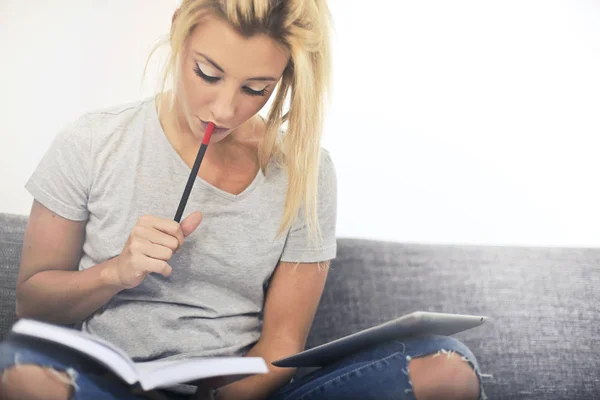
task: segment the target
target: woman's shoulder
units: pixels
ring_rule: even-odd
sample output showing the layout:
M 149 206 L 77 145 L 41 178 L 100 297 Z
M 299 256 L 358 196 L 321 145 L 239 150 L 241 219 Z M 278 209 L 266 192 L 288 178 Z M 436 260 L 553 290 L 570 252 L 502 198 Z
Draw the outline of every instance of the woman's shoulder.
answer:
M 335 185 L 337 180 L 336 169 L 330 152 L 326 148 L 320 147 L 319 174 L 319 185 Z
M 337 186 L 337 175 L 334 161 L 329 150 L 321 146 L 319 149 L 318 176 L 318 183 L 319 187 L 328 186 Z M 271 177 L 271 179 L 280 181 L 284 185 L 288 185 L 288 177 L 285 156 L 277 160 L 272 159 L 269 163 L 267 170 L 267 176 Z
M 320 147 L 318 151 L 319 151 L 319 169 L 320 173 L 326 172 L 330 172 L 335 169 L 334 163 L 331 154 L 329 150 L 324 147 Z M 277 156 L 272 158 L 269 164 L 272 167 L 282 171 L 286 169 L 285 165 L 287 160 L 284 153 L 279 153 Z
M 147 98 L 138 101 L 118 104 L 90 110 L 81 115 L 80 119 L 85 122 L 90 126 L 101 128 L 105 126 L 107 127 L 116 126 L 121 126 L 138 120 L 142 122 L 156 116 L 153 98 Z
M 153 100 L 151 98 L 88 110 L 64 125 L 58 135 L 68 141 L 82 142 L 89 143 L 93 142 L 101 145 L 107 142 L 118 141 L 124 134 L 135 134 L 136 131 L 143 132 L 149 123 L 154 123 L 157 118 Z
M 329 150 L 321 146 L 320 151 L 320 166 L 324 166 L 327 168 L 333 168 L 333 162 L 331 154 Z

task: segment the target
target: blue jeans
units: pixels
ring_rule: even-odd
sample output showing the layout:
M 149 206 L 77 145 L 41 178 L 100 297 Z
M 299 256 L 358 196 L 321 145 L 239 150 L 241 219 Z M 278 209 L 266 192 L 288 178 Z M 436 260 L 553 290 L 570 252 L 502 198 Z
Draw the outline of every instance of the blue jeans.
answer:
M 456 353 L 472 366 L 481 383 L 477 361 L 469 349 L 459 341 L 451 337 L 441 336 L 428 336 L 388 342 L 356 353 L 315 371 L 291 382 L 271 395 L 268 400 L 375 399 L 379 400 L 392 399 L 415 399 L 408 373 L 408 364 L 411 359 L 432 354 L 444 356 L 450 352 Z M 17 336 L 12 336 L 0 345 L 0 372 L 18 364 L 34 364 L 66 372 L 71 378 L 74 387 L 72 400 L 94 399 L 115 400 L 136 400 L 149 399 L 146 395 L 133 393 L 127 385 L 106 371 L 102 366 L 79 354 L 59 346 Z M 182 400 L 188 397 L 161 390 L 159 394 L 171 400 Z M 480 399 L 486 399 L 480 384 Z

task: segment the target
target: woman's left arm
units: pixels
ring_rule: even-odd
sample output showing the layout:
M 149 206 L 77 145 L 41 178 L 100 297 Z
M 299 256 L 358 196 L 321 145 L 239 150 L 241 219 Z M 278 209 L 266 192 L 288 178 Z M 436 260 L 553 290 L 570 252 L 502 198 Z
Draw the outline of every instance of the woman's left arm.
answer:
M 241 399 L 246 400 L 263 400 L 280 387 L 288 383 L 295 373 L 295 368 L 280 368 L 273 366 L 271 362 L 284 357 L 292 355 L 303 350 L 324 288 L 328 271 L 329 262 L 313 263 L 297 263 L 281 262 L 274 273 L 266 295 L 263 326 L 260 339 L 247 355 L 252 356 L 258 356 L 264 358 L 270 370 L 268 374 L 254 376 L 235 382 L 220 389 L 218 395 L 217 400 Z

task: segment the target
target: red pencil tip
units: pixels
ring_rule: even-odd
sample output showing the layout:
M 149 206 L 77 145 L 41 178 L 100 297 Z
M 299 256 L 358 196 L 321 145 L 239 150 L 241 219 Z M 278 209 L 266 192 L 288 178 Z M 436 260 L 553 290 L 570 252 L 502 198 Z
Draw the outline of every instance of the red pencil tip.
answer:
M 202 143 L 206 145 L 208 145 L 209 142 L 212 134 L 215 127 L 214 123 L 210 122 L 209 122 L 206 129 L 205 135 L 204 135 Z

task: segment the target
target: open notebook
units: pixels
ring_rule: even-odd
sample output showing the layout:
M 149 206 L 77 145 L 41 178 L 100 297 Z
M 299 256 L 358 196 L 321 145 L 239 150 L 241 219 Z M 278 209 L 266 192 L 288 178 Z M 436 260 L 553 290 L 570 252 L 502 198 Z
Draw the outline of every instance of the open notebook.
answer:
M 203 357 L 169 361 L 134 362 L 126 352 L 114 345 L 98 337 L 77 330 L 29 319 L 23 319 L 14 324 L 11 331 L 17 334 L 53 342 L 70 348 L 86 355 L 98 361 L 130 385 L 137 386 L 146 391 L 158 388 L 166 388 L 207 378 L 218 377 L 225 377 L 227 383 L 250 375 L 267 373 L 268 369 L 264 360 L 259 357 Z

